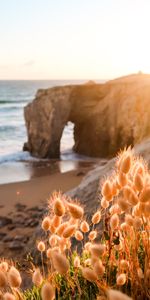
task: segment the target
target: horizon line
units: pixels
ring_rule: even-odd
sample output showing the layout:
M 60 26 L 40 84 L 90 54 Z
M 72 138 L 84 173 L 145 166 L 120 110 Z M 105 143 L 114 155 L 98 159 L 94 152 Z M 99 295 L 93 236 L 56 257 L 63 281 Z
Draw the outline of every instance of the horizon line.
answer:
M 36 78 L 30 79 L 32 78 L 26 79 L 27 78 L 23 79 L 13 79 L 5 78 L 7 79 L 3 78 L 5 79 L 0 78 L 0 81 L 39 81 L 37 80 L 42 81 L 60 81 L 75 80 L 79 80 L 77 81 L 82 80 L 86 80 L 90 81 L 99 80 L 104 81 L 109 80 L 111 79 L 103 79 L 97 78 L 93 79 L 87 78 L 82 78 L 76 79 L 78 78 L 74 78 L 68 79 L 70 78 L 60 79 L 46 79 L 48 78 L 44 79 L 34 79 Z

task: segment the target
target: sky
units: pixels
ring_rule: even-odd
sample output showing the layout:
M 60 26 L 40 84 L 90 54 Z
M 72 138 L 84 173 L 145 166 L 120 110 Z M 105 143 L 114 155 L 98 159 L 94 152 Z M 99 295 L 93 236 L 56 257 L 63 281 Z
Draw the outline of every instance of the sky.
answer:
M 145 73 L 150 73 L 150 0 L 0 0 L 0 79 L 110 79 L 141 71 Z

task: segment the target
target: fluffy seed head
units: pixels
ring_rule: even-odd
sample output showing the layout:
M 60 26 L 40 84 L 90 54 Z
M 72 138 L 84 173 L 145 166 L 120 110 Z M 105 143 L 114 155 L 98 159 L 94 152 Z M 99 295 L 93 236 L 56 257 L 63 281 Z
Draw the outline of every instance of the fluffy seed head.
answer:
M 110 219 L 110 226 L 112 230 L 116 229 L 119 225 L 119 218 L 117 214 L 116 214 L 112 215 L 112 217 Z
M 126 232 L 129 231 L 130 227 L 126 222 L 123 222 L 120 226 L 122 230 Z
M 92 257 L 93 256 L 94 256 L 98 257 L 102 255 L 103 255 L 106 250 L 106 246 L 103 244 L 95 244 L 91 245 L 90 249 Z
M 117 214 L 121 214 L 121 209 L 118 204 L 115 204 L 111 206 L 109 210 L 110 214 L 112 215 L 116 213 Z
M 91 262 L 92 262 L 90 258 L 89 258 L 85 260 L 84 263 L 85 266 L 91 266 Z
M 67 239 L 66 245 L 66 249 L 70 249 L 72 244 L 71 243 L 70 239 Z
M 65 213 L 65 207 L 62 201 L 63 200 L 60 200 L 59 198 L 55 200 L 54 207 L 54 211 L 55 215 L 59 216 L 63 216 Z
M 123 188 L 123 194 L 126 199 L 128 199 L 133 190 L 131 186 L 127 185 Z
M 97 236 L 97 232 L 98 231 L 94 230 L 90 232 L 88 236 L 90 238 L 88 239 L 92 241 L 95 240 Z
M 63 237 L 66 238 L 71 238 L 69 237 L 73 236 L 74 232 L 75 234 L 76 226 L 75 225 L 71 225 L 67 227 L 63 232 Z
M 85 250 L 90 251 L 91 245 L 93 245 L 89 242 L 87 242 L 84 246 Z
M 110 196 L 112 193 L 112 186 L 110 181 L 108 180 L 106 180 L 103 184 L 101 191 L 102 195 L 105 197 Z
M 138 277 L 142 279 L 144 278 L 144 276 L 143 272 L 141 268 L 138 268 L 137 271 Z
M 52 285 L 51 284 L 47 282 L 48 283 L 46 283 L 42 286 L 41 293 L 42 300 L 54 300 L 55 298 L 55 291 Z
M 126 281 L 126 274 L 122 273 L 123 274 L 118 275 L 116 282 L 117 282 L 117 285 L 124 285 Z
M 51 247 L 55 247 L 57 245 L 57 241 L 58 241 L 57 235 L 51 235 L 49 239 L 49 243 Z
M 19 288 L 22 282 L 22 280 L 19 272 L 16 268 L 12 266 L 8 272 L 8 279 L 10 286 L 15 288 Z
M 81 269 L 82 270 L 82 274 L 85 279 L 91 282 L 93 282 L 97 280 L 97 276 L 94 270 L 90 269 L 89 267 L 86 267 Z
M 134 184 L 136 188 L 139 192 L 143 189 L 144 185 L 144 181 L 142 175 L 139 173 L 137 171 L 134 177 Z
M 74 219 L 72 216 L 69 221 L 69 224 L 72 225 L 77 225 L 79 220 L 78 219 Z
M 0 288 L 5 288 L 7 285 L 7 278 L 5 273 L 1 270 L 0 271 Z
M 66 250 L 67 246 L 67 239 L 66 239 L 62 237 L 59 241 L 59 246 L 61 251 L 64 252 Z
M 43 280 L 43 277 L 42 276 L 39 268 L 37 268 L 34 272 L 32 276 L 32 280 L 33 284 L 37 286 L 38 287 L 42 284 Z
M 97 260 L 94 264 L 94 267 L 93 268 L 97 276 L 103 276 L 103 275 L 105 271 L 105 267 L 103 265 L 101 260 Z
M 132 192 L 129 196 L 128 201 L 132 206 L 138 205 L 137 204 L 139 200 L 138 197 L 133 190 Z
M 146 186 L 142 192 L 141 193 L 139 199 L 140 201 L 145 203 L 146 202 L 150 200 L 150 186 Z
M 14 295 L 8 292 L 6 292 L 3 297 L 3 300 L 15 300 L 16 299 Z
M 138 197 L 135 192 L 131 186 L 125 186 L 123 189 L 123 194 L 126 201 L 127 201 L 133 206 L 137 204 L 139 200 Z
M 120 261 L 120 268 L 124 270 L 127 270 L 129 266 L 129 262 L 127 260 L 123 259 Z
M 50 227 L 49 229 L 52 234 L 56 232 L 57 229 L 51 222 Z
M 137 162 L 137 164 L 135 166 L 135 171 L 141 175 L 144 176 L 145 172 L 145 168 L 144 164 L 140 163 L 142 162 Z
M 85 221 L 83 221 L 80 226 L 81 231 L 84 233 L 85 233 L 89 232 L 90 228 L 89 229 L 89 224 Z
M 130 154 L 126 154 L 128 155 L 125 155 L 121 161 L 120 168 L 121 172 L 125 173 L 126 174 L 130 171 L 131 165 L 131 158 Z
M 98 224 L 99 223 L 101 219 L 101 215 L 100 211 L 98 211 L 93 215 L 92 220 L 93 225 L 94 224 Z
M 133 299 L 119 291 L 110 289 L 110 290 L 107 291 L 108 297 L 109 300 L 131 300 Z
M 61 274 L 62 275 L 66 274 L 68 272 L 69 268 L 69 263 L 65 255 L 62 254 L 55 251 L 53 251 L 52 254 L 52 261 L 53 265 L 57 272 Z
M 112 196 L 116 196 L 118 193 L 118 191 L 117 186 L 115 180 L 112 184 Z
M 125 217 L 125 221 L 127 225 L 132 226 L 133 226 L 133 219 L 131 215 L 130 214 L 126 214 Z
M 5 261 L 4 261 L 0 263 L 0 270 L 4 272 L 7 272 L 8 270 L 8 263 Z
M 62 236 L 63 233 L 66 228 L 67 228 L 69 223 L 67 222 L 65 222 L 61 224 L 57 229 L 57 235 Z
M 125 173 L 119 172 L 118 177 L 118 182 L 121 187 L 123 187 L 127 184 L 128 180 L 127 179 L 127 175 Z
M 111 194 L 109 195 L 104 197 L 106 201 L 107 200 L 109 202 L 113 200 L 113 195 Z
M 133 227 L 137 230 L 139 230 L 142 225 L 142 221 L 139 217 L 135 217 L 133 221 Z
M 37 248 L 40 252 L 44 252 L 45 250 L 45 243 L 42 241 L 41 241 L 37 244 Z
M 101 200 L 101 207 L 105 209 L 109 207 L 109 201 L 108 201 L 103 197 Z
M 52 250 L 52 248 L 48 248 L 46 252 L 46 254 L 47 258 L 51 258 Z
M 76 240 L 80 241 L 83 240 L 83 235 L 81 231 L 77 230 L 75 233 L 75 236 Z
M 50 223 L 50 218 L 49 217 L 45 217 L 42 222 L 42 225 L 41 226 L 44 231 L 48 231 L 50 227 L 51 221 Z
M 80 266 L 80 259 L 77 255 L 74 260 L 74 264 L 73 262 L 75 268 L 79 268 Z
M 126 199 L 122 197 L 119 197 L 118 202 L 118 204 L 121 209 L 121 210 L 125 212 L 126 211 L 130 208 L 130 205 Z
M 70 203 L 68 203 L 68 207 L 69 211 L 73 218 L 77 219 L 81 219 L 83 216 L 83 212 L 84 214 L 83 208 L 78 205 Z
M 60 217 L 56 215 L 55 215 L 52 220 L 52 225 L 57 228 L 58 227 L 60 226 L 61 222 L 61 217 Z

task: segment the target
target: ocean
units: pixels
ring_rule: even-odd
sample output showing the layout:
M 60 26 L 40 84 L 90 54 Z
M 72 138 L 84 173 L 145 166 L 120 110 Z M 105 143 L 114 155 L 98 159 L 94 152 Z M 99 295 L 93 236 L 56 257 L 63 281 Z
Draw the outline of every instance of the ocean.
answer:
M 62 81 L 50 80 L 44 81 L 40 81 L 0 81 L 0 164 L 6 162 L 22 160 L 26 160 L 33 159 L 27 152 L 23 152 L 22 149 L 24 143 L 27 139 L 26 131 L 23 112 L 24 108 L 28 103 L 34 99 L 37 89 L 48 88 L 61 85 L 77 83 L 78 85 L 84 81 Z M 61 144 L 62 159 L 65 158 L 64 152 L 69 155 L 69 151 L 73 145 L 73 124 L 70 123 L 66 126 L 62 137 Z
M 33 157 L 27 152 L 22 151 L 23 145 L 27 140 L 27 136 L 24 118 L 24 108 L 29 102 L 33 100 L 38 89 L 42 89 L 49 88 L 55 86 L 60 86 L 68 84 L 81 84 L 88 81 L 86 80 L 33 80 L 35 81 L 27 80 L 13 81 L 5 80 L 1 80 L 0 83 L 0 183 L 13 182 L 18 180 L 19 176 L 17 173 L 22 171 L 22 180 L 27 180 L 29 176 L 24 171 L 25 165 L 21 162 L 33 162 L 37 160 Z M 65 128 L 61 140 L 61 160 L 65 161 L 88 160 L 89 158 L 75 154 L 72 150 L 72 147 L 74 143 L 73 138 L 73 124 L 69 123 Z M 13 173 L 13 178 L 8 174 Z M 96 82 L 102 82 L 101 80 Z
M 24 118 L 23 112 L 24 108 L 29 102 L 33 100 L 38 89 L 42 89 L 49 88 L 55 86 L 60 86 L 68 84 L 82 84 L 88 80 L 33 80 L 35 81 L 27 80 L 19 80 L 21 81 L 13 80 L 1 80 L 0 83 L 0 164 L 5 162 L 34 159 L 28 152 L 23 152 L 22 150 L 24 142 L 27 141 L 27 137 Z M 61 159 L 76 159 L 77 156 L 73 153 L 72 149 L 73 143 L 73 124 L 70 123 L 65 127 L 61 141 Z

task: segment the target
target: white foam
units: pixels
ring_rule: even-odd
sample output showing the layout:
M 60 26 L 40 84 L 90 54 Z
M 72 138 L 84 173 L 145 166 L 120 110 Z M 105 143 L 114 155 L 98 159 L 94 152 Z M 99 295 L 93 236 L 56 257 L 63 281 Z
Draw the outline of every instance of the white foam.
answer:
M 20 151 L 18 152 L 5 155 L 1 155 L 0 158 L 0 164 L 6 163 L 9 162 L 26 161 L 38 161 L 40 160 L 36 158 L 31 156 L 29 152 L 26 152 Z

